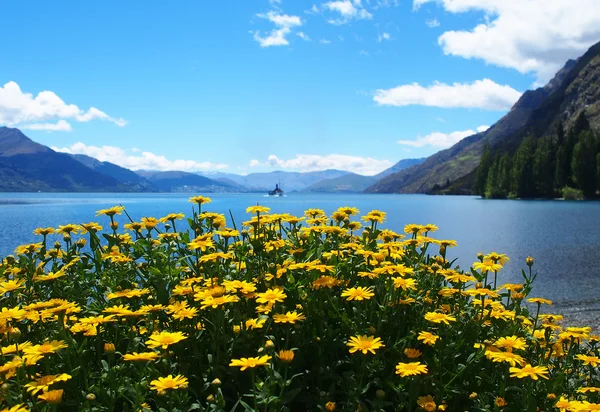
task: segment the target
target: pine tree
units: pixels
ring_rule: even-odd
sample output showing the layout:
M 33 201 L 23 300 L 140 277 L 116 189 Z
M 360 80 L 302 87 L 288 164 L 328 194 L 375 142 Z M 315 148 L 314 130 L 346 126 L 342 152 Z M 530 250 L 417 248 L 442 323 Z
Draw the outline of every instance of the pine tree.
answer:
M 498 176 L 499 162 L 499 158 L 500 157 L 496 156 L 489 170 L 486 183 L 485 196 L 487 198 L 498 198 Z
M 565 166 L 567 162 L 567 157 L 565 145 L 561 144 L 556 152 L 555 158 L 555 170 L 554 177 L 555 175 L 554 184 L 555 190 L 559 192 L 563 187 L 567 185 L 569 171 L 567 170 Z
M 593 134 L 588 130 L 580 133 L 579 137 L 579 141 L 575 146 L 573 152 L 571 165 L 573 176 L 573 180 L 586 197 L 594 197 L 596 189 L 596 143 Z
M 533 159 L 535 147 L 535 141 L 533 137 L 529 136 L 524 139 L 515 154 L 512 167 L 511 176 L 511 192 L 517 197 L 527 198 L 535 196 L 535 186 L 533 176 Z
M 475 182 L 474 187 L 474 193 L 481 196 L 485 196 L 486 186 L 489 171 L 492 161 L 492 156 L 490 148 L 488 144 L 486 143 L 483 150 L 479 165 L 477 169 Z
M 535 185 L 535 196 L 552 197 L 554 193 L 554 189 L 555 159 L 552 141 L 550 138 L 543 138 L 538 141 L 538 145 L 534 155 L 533 174 Z

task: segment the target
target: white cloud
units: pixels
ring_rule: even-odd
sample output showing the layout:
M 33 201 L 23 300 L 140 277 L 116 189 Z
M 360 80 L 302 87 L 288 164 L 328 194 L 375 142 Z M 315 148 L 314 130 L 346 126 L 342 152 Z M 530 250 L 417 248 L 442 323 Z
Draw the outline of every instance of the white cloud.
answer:
M 438 18 L 436 18 L 432 19 L 426 20 L 426 25 L 431 28 L 439 27 L 440 26 L 440 22 L 436 19 Z
M 311 40 L 310 37 L 303 32 L 298 32 L 297 35 L 298 36 L 302 39 L 306 41 L 310 41 Z
M 114 118 L 96 108 L 92 107 L 86 111 L 73 104 L 67 104 L 52 91 L 42 91 L 35 95 L 23 92 L 17 82 L 11 81 L 0 87 L 0 124 L 36 130 L 70 131 L 72 127 L 63 119 L 69 119 L 81 122 L 86 122 L 97 119 L 111 122 L 121 127 L 127 124 L 123 118 Z M 58 120 L 56 124 L 47 123 L 48 120 Z
M 259 30 L 253 32 L 254 38 L 260 45 L 261 47 L 282 46 L 290 44 L 286 37 L 291 32 L 293 27 L 298 27 L 302 25 L 302 20 L 298 16 L 283 14 L 272 10 L 266 13 L 257 14 L 256 16 L 267 20 L 274 24 L 276 28 L 274 28 L 267 36 L 262 36 Z
M 319 43 L 324 44 L 329 44 L 332 42 L 329 40 L 325 39 L 321 39 L 320 38 Z
M 60 120 L 55 123 L 34 123 L 26 124 L 20 127 L 23 129 L 35 130 L 54 131 L 72 131 L 71 124 L 64 120 Z
M 391 39 L 391 35 L 389 33 L 385 32 L 381 34 L 379 34 L 378 38 L 378 42 L 382 42 L 384 40 L 389 40 Z
M 338 0 L 326 2 L 322 5 L 324 9 L 337 13 L 341 16 L 329 19 L 328 23 L 336 25 L 341 25 L 346 24 L 353 20 L 371 19 L 373 16 L 362 5 L 360 0 Z
M 469 58 L 483 59 L 486 63 L 515 69 L 522 73 L 536 73 L 538 83 L 547 82 L 568 59 L 580 56 L 592 45 L 600 39 L 600 9 L 598 0 L 454 0 L 437 0 L 447 12 L 460 13 L 477 11 L 485 13 L 485 21 L 467 30 L 453 30 L 444 33 L 437 39 L 445 54 Z M 413 0 L 413 6 L 416 10 L 423 4 L 434 0 Z
M 402 106 L 417 105 L 448 108 L 478 108 L 484 110 L 508 110 L 522 94 L 508 85 L 500 85 L 489 79 L 484 79 L 469 83 L 455 83 L 451 85 L 438 82 L 425 88 L 417 83 L 399 86 L 389 89 L 376 89 L 374 99 L 379 105 Z
M 255 159 L 251 159 L 253 160 L 250 160 L 249 165 L 251 167 L 256 167 L 261 165 L 260 161 Z
M 361 49 L 359 53 L 360 55 L 369 56 L 369 52 L 368 51 L 363 49 L 362 51 Z
M 251 161 L 251 166 L 258 166 L 262 165 L 269 166 L 273 168 L 297 170 L 303 172 L 319 171 L 323 170 L 332 169 L 344 170 L 365 175 L 374 175 L 392 166 L 394 162 L 387 160 L 382 160 L 369 157 L 350 156 L 338 154 L 323 155 L 315 155 L 299 154 L 295 157 L 287 160 L 280 159 L 277 155 L 271 154 L 265 163 L 263 163 Z
M 89 146 L 78 142 L 70 146 L 61 148 L 52 147 L 53 150 L 64 153 L 88 155 L 101 161 L 107 161 L 132 170 L 139 170 L 143 169 L 150 170 L 170 171 L 174 170 L 179 171 L 195 171 L 224 169 L 229 167 L 229 165 L 209 162 L 198 162 L 191 160 L 170 160 L 163 156 L 148 152 L 131 149 L 125 149 L 113 146 Z
M 464 138 L 478 133 L 483 132 L 489 128 L 489 126 L 479 126 L 475 130 L 455 131 L 450 133 L 434 132 L 421 137 L 420 136 L 413 140 L 400 140 L 396 143 L 403 145 L 406 145 L 414 147 L 418 147 L 431 146 L 438 149 L 444 149 L 452 146 Z

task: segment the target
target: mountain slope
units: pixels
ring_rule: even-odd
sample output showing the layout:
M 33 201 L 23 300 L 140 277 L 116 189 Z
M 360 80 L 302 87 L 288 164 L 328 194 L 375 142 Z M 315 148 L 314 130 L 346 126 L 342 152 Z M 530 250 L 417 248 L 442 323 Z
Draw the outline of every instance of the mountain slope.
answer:
M 398 162 L 389 168 L 385 170 L 374 176 L 376 180 L 379 180 L 390 175 L 398 172 L 405 169 L 409 168 L 409 167 L 423 163 L 427 158 L 419 158 L 417 159 L 403 159 Z
M 346 192 L 355 193 L 364 191 L 365 189 L 374 184 L 378 179 L 374 176 L 365 176 L 353 173 L 349 173 L 339 177 L 321 180 L 315 183 L 303 190 L 309 192 Z
M 75 154 L 70 156 L 91 169 L 113 178 L 119 182 L 129 187 L 133 191 L 153 191 L 157 190 L 153 187 L 152 183 L 145 178 L 130 170 L 109 162 L 103 162 L 89 156 L 80 154 Z
M 370 192 L 392 193 L 426 193 L 431 191 L 434 186 L 445 186 L 449 180 L 451 184 L 472 181 L 469 177 L 477 167 L 485 144 L 489 144 L 492 149 L 515 149 L 526 135 L 542 136 L 551 133 L 559 122 L 569 125 L 583 110 L 593 127 L 600 125 L 600 85 L 600 42 L 592 47 L 581 57 L 575 61 L 569 61 L 545 87 L 525 92 L 506 115 L 485 132 L 467 137 L 448 149 L 439 152 L 429 157 L 421 164 L 388 176 L 366 190 Z M 460 187 L 463 192 L 469 191 L 467 185 L 461 183 Z
M 265 192 L 274 188 L 277 183 L 282 189 L 287 192 L 303 190 L 315 183 L 321 180 L 339 177 L 348 174 L 348 172 L 339 170 L 324 170 L 326 171 L 306 172 L 302 173 L 296 172 L 275 171 L 266 173 L 252 173 L 245 176 L 231 174 L 227 175 L 227 178 L 246 188 L 250 191 L 257 192 Z
M 91 169 L 66 154 L 56 152 L 47 147 L 32 141 L 19 130 L 14 128 L 0 127 L 0 175 L 2 179 L 0 183 L 0 191 L 130 191 L 127 187 L 121 184 L 115 179 Z
M 211 179 L 192 173 L 177 171 L 136 171 L 137 174 L 151 182 L 154 187 L 161 191 L 170 192 L 225 192 L 239 192 L 238 188 L 228 183 Z

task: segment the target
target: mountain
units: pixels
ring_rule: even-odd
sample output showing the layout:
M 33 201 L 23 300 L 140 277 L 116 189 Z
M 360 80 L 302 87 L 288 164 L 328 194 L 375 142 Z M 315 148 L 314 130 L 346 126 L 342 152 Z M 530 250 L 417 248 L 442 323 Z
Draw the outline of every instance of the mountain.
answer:
M 409 167 L 423 163 L 427 158 L 419 158 L 417 159 L 403 159 L 398 162 L 394 165 L 387 169 L 374 176 L 378 180 L 405 169 L 409 168 Z
M 70 156 L 91 169 L 113 178 L 128 187 L 133 191 L 145 192 L 150 191 L 156 191 L 156 190 L 150 181 L 134 172 L 130 170 L 109 162 L 101 161 L 89 156 L 80 154 L 75 154 Z
M 204 192 L 208 193 L 223 192 L 239 192 L 240 188 L 226 182 L 219 181 L 192 173 L 177 171 L 136 171 L 138 175 L 146 179 L 156 188 L 161 191 L 170 192 Z
M 71 191 L 75 192 L 88 191 L 129 191 L 129 189 L 112 177 L 91 169 L 67 154 L 56 152 L 49 148 L 33 141 L 16 128 L 0 127 L 0 191 Z
M 469 193 L 474 180 L 475 170 L 479 163 L 484 148 L 487 144 L 493 150 L 516 150 L 526 136 L 539 137 L 549 135 L 561 124 L 567 127 L 573 124 L 580 113 L 584 113 L 593 127 L 600 127 L 600 42 L 590 48 L 583 56 L 576 60 L 570 60 L 545 87 L 525 92 L 506 115 L 486 131 L 465 138 L 450 148 L 434 154 L 420 164 L 390 175 L 368 188 L 366 192 L 383 193 L 427 193 L 438 187 L 446 187 L 450 184 L 457 193 Z
M 361 192 L 377 182 L 377 178 L 374 176 L 365 176 L 353 173 L 347 173 L 345 175 L 333 178 L 321 180 L 311 185 L 303 190 L 309 192 L 348 192 L 352 193 Z
M 277 171 L 262 173 L 252 173 L 244 176 L 232 174 L 227 174 L 226 178 L 244 187 L 253 192 L 264 192 L 274 189 L 275 185 L 279 184 L 282 189 L 286 192 L 299 191 L 303 190 L 315 183 L 321 180 L 339 177 L 348 174 L 348 172 L 339 170 L 324 170 L 326 171 L 308 172 L 301 173 L 299 172 L 291 172 Z

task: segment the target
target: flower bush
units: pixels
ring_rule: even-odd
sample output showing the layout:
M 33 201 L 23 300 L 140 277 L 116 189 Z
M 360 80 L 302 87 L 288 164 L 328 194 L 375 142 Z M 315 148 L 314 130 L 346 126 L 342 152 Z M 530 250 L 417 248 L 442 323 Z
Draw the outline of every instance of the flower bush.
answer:
M 211 199 L 200 196 L 192 197 L 194 212 L 183 229 L 183 213 L 129 222 L 122 232 L 114 216 L 125 211 L 119 206 L 97 212 L 105 221 L 35 229 L 42 241 L 17 247 L 15 255 L 3 258 L 0 270 L 1 399 L 3 410 L 172 411 L 301 411 L 496 410 L 526 411 L 545 410 L 582 411 L 598 410 L 598 337 L 590 335 L 590 327 L 559 327 L 561 316 L 541 313 L 550 301 L 529 296 L 535 276 L 532 258 L 527 259 L 522 284 L 502 284 L 502 267 L 509 259 L 500 253 L 480 254 L 470 270 L 461 271 L 449 256 L 455 241 L 434 239 L 435 225 L 406 225 L 403 234 L 380 228 L 386 213 L 374 210 L 359 218 L 357 209 L 343 206 L 328 218 L 321 209 L 308 209 L 303 217 L 271 213 L 267 207 L 251 206 L 247 211 L 251 217 L 239 227 L 223 215 L 204 211 Z

